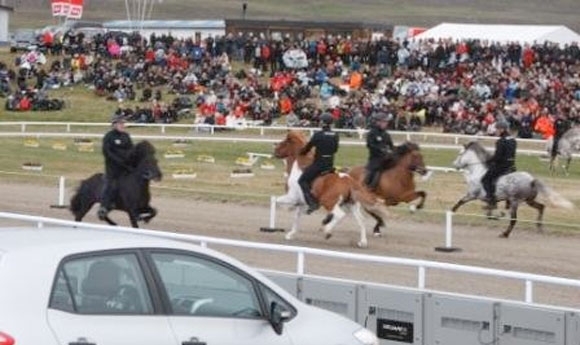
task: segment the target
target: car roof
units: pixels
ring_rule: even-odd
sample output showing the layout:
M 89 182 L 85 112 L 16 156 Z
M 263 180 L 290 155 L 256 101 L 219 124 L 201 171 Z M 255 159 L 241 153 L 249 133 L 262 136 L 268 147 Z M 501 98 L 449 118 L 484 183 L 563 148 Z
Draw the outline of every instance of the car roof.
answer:
M 166 247 L 199 251 L 204 251 L 199 245 L 147 235 L 128 233 L 112 230 L 102 230 L 86 228 L 56 227 L 37 228 L 29 227 L 12 227 L 10 228 L 0 228 L 0 250 L 6 253 L 13 251 L 26 250 L 32 249 L 38 252 L 59 252 L 65 255 L 82 252 L 110 249 L 156 247 Z

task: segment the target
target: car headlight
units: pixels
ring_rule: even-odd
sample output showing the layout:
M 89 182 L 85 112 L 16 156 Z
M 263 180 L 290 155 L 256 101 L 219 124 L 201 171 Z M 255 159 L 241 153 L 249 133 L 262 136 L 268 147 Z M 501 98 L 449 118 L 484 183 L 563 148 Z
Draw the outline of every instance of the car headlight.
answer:
M 368 345 L 379 345 L 379 341 L 376 335 L 374 334 L 369 330 L 365 328 L 362 328 L 353 333 L 353 335 L 361 344 Z

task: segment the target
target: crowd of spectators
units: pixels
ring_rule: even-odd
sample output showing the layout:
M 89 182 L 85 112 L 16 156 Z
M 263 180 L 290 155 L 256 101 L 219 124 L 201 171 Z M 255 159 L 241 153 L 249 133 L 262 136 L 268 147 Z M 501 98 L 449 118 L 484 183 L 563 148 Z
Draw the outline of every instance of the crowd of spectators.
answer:
M 21 71 L 14 74 L 36 78 L 36 89 L 43 90 L 74 84 L 85 84 L 97 96 L 121 103 L 116 113 L 138 122 L 172 122 L 194 117 L 197 122 L 223 125 L 244 119 L 268 125 L 274 121 L 291 126 L 315 126 L 322 112 L 331 112 L 340 128 L 365 128 L 372 113 L 379 111 L 389 113 L 389 128 L 404 131 L 420 131 L 424 126 L 441 128 L 445 132 L 472 134 L 492 134 L 496 121 L 505 119 L 517 130 L 520 137 L 551 137 L 553 118 L 561 113 L 574 123 L 580 123 L 580 49 L 577 43 L 560 47 L 548 42 L 533 44 L 500 44 L 475 40 L 467 41 L 440 40 L 434 41 L 397 40 L 393 39 L 365 40 L 336 36 L 313 39 L 295 39 L 267 40 L 261 36 L 233 35 L 210 37 L 200 41 L 177 39 L 167 35 L 146 37 L 118 32 L 90 36 L 67 34 L 61 39 L 47 38 L 41 49 L 49 56 L 50 66 L 22 66 L 22 61 L 16 61 Z M 287 53 L 302 52 L 308 64 L 298 68 L 285 59 Z

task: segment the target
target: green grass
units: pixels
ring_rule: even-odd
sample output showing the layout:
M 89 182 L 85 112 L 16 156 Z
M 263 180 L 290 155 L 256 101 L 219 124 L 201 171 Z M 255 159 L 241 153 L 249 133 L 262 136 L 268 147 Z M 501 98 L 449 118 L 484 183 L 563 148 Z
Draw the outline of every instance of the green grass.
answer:
M 486 23 L 531 24 L 553 24 L 568 25 L 571 29 L 580 30 L 580 25 L 577 19 L 579 14 L 578 4 L 576 0 L 554 0 L 550 1 L 534 0 L 362 0 L 298 0 L 290 2 L 267 0 L 248 1 L 247 19 L 264 19 L 359 21 L 397 25 L 424 26 L 434 26 L 444 21 Z M 155 6 L 153 19 L 206 19 L 241 18 L 241 1 L 237 0 L 167 0 Z M 51 17 L 48 2 L 39 0 L 20 0 L 11 19 L 10 28 L 29 27 L 38 27 L 56 23 Z M 126 19 L 125 2 L 120 0 L 85 1 L 84 20 L 105 20 Z

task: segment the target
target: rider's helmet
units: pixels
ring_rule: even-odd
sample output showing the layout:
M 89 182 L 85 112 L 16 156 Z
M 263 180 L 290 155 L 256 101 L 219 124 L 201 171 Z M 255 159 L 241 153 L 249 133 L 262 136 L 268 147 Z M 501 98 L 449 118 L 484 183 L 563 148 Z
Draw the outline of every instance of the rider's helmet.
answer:
M 508 122 L 504 120 L 501 120 L 496 123 L 496 129 L 499 130 L 508 130 L 509 128 L 509 124 Z
M 385 122 L 389 120 L 389 117 L 387 113 L 383 112 L 377 112 L 372 115 L 372 120 L 376 123 L 380 122 L 381 121 L 385 121 Z
M 126 122 L 126 121 L 125 117 L 121 114 L 116 114 L 111 117 L 111 124 L 113 125 L 117 123 L 124 122 L 122 123 Z
M 325 113 L 320 116 L 320 122 L 322 126 L 330 126 L 333 122 L 334 119 L 330 113 Z

